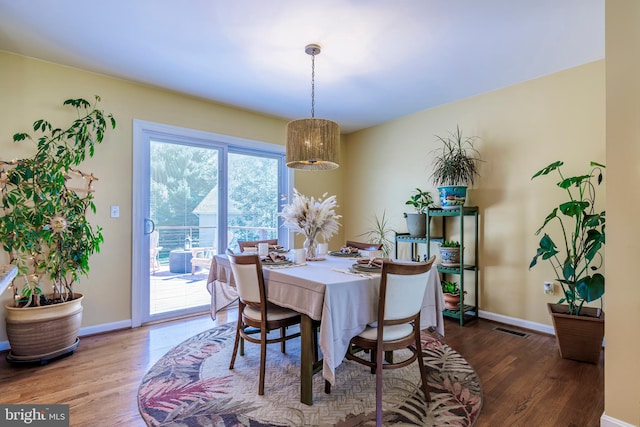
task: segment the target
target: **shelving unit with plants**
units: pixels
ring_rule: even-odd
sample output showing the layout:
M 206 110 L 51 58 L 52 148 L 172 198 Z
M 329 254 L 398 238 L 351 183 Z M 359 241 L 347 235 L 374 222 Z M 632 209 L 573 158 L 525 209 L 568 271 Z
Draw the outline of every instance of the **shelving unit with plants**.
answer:
M 427 258 L 431 257 L 431 243 L 441 243 L 448 237 L 447 226 L 447 218 L 457 219 L 459 227 L 460 257 L 460 265 L 437 265 L 438 272 L 442 274 L 443 280 L 450 277 L 457 277 L 461 294 L 459 310 L 445 309 L 443 315 L 453 318 L 458 319 L 461 326 L 478 317 L 478 297 L 479 293 L 478 276 L 478 248 L 479 240 L 478 236 L 479 210 L 477 206 L 452 209 L 431 208 L 427 209 L 427 222 L 432 218 L 441 218 L 441 224 L 442 236 L 433 236 L 429 227 L 423 243 L 426 243 Z M 469 250 L 464 242 L 469 240 L 465 238 L 465 220 L 468 216 L 474 220 L 473 253 L 473 262 L 465 262 L 465 250 Z M 474 284 L 465 283 L 465 271 L 473 272 Z M 465 300 L 465 294 L 470 293 L 470 300 Z M 471 287 L 475 288 L 473 292 L 467 292 Z

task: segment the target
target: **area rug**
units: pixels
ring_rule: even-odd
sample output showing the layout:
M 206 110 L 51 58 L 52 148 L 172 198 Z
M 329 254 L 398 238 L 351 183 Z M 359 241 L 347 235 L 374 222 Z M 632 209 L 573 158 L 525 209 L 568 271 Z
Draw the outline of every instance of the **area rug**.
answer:
M 245 356 L 237 356 L 234 370 L 228 370 L 235 334 L 235 323 L 229 323 L 212 329 L 190 338 L 167 353 L 152 367 L 142 380 L 138 393 L 138 402 L 141 415 L 148 426 L 252 426 L 327 426 L 350 427 L 375 425 L 375 378 L 365 366 L 346 360 L 336 369 L 336 383 L 329 394 L 324 394 L 324 381 L 319 373 L 314 376 L 314 402 L 312 407 L 299 402 L 299 339 L 288 341 L 286 354 L 281 354 L 279 345 L 268 345 L 267 363 L 264 396 L 258 396 L 259 344 L 245 343 Z M 423 359 L 430 369 L 429 386 L 432 402 L 428 404 L 419 388 L 420 380 L 417 362 L 401 369 L 385 370 L 383 390 L 383 425 L 422 426 L 473 426 L 478 418 L 482 404 L 482 392 L 478 376 L 461 355 L 426 332 L 422 332 Z

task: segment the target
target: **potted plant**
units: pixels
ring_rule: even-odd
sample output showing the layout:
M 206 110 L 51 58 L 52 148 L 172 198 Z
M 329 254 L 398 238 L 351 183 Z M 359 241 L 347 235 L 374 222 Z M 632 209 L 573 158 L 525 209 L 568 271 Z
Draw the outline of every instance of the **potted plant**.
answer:
M 416 211 L 415 213 L 404 213 L 407 223 L 407 225 L 410 236 L 425 236 L 427 223 L 426 216 L 426 212 L 427 208 L 435 206 L 434 201 L 430 193 L 422 190 L 416 187 L 415 192 L 405 203 L 406 205 L 410 205 L 414 207 Z
M 394 231 L 389 227 L 387 218 L 386 217 L 386 211 L 383 211 L 382 217 L 378 218 L 376 214 L 372 227 L 366 232 L 360 235 L 368 237 L 368 242 L 378 245 L 382 244 L 382 257 L 387 258 L 390 256 L 391 248 L 393 241 L 388 235 Z
M 441 287 L 442 287 L 445 305 L 445 308 L 449 310 L 459 310 L 460 306 L 460 290 L 457 282 L 445 280 L 441 282 Z
M 468 186 L 473 185 L 475 178 L 479 176 L 479 164 L 480 160 L 478 151 L 474 147 L 476 137 L 463 137 L 458 125 L 455 132 L 445 137 L 436 136 L 437 141 L 443 145 L 434 151 L 432 179 L 438 190 L 441 205 L 442 209 L 455 209 L 463 206 L 466 200 Z
M 603 252 L 605 243 L 605 211 L 595 211 L 596 189 L 602 182 L 604 165 L 591 161 L 588 174 L 565 177 L 561 169 L 563 162 L 557 161 L 534 174 L 532 179 L 555 171 L 561 180 L 555 184 L 566 194 L 566 199 L 551 211 L 535 234 L 539 235 L 551 222 L 557 222 L 558 226 L 550 231 L 554 236 L 545 232 L 538 245 L 538 249 L 528 268 L 536 267 L 538 259 L 549 261 L 562 288 L 563 296 L 557 304 L 547 304 L 552 318 L 561 356 L 565 358 L 595 363 L 599 361 L 604 333 L 604 314 L 601 308 L 585 307 L 585 303 L 601 300 L 605 290 L 605 277 L 599 270 L 603 265 Z
M 13 302 L 6 305 L 6 329 L 11 351 L 7 357 L 11 361 L 44 361 L 73 351 L 78 345 L 77 333 L 80 325 L 82 310 L 81 301 L 83 296 L 73 290 L 73 285 L 89 272 L 89 257 L 99 251 L 103 238 L 100 227 L 92 227 L 87 216 L 89 211 L 96 213 L 93 198 L 93 184 L 98 178 L 74 168 L 88 156 L 94 156 L 95 145 L 102 142 L 109 121 L 114 129 L 116 124 L 113 116 L 95 108 L 100 99 L 97 95 L 94 106 L 84 99 L 69 99 L 63 103 L 75 109 L 79 117 L 66 129 L 57 128 L 43 118 L 34 122 L 33 130 L 39 133 L 35 155 L 27 158 L 0 162 L 0 190 L 2 205 L 0 216 L 0 242 L 10 261 L 20 271 L 13 282 Z M 16 133 L 13 137 L 14 143 L 32 139 L 28 133 Z
M 461 245 L 459 241 L 450 241 L 444 240 L 440 245 L 439 249 L 441 257 L 441 262 L 443 266 L 458 266 L 460 263 L 460 257 Z

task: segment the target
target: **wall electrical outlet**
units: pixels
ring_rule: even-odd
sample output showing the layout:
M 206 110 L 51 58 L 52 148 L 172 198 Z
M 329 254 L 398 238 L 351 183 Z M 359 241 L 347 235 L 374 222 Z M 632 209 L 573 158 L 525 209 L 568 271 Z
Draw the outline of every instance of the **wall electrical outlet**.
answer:
M 118 205 L 112 205 L 110 208 L 110 214 L 111 218 L 117 218 L 120 216 L 119 207 Z
M 554 294 L 554 283 L 551 281 L 545 281 L 544 284 L 544 293 L 550 295 Z

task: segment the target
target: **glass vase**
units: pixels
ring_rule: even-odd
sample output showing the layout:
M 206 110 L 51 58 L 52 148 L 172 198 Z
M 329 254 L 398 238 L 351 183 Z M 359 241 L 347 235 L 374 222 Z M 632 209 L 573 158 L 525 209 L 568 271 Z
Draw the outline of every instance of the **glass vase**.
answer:
M 306 254 L 306 259 L 309 260 L 313 260 L 317 258 L 318 243 L 315 239 L 315 235 L 311 236 L 307 235 L 304 243 L 304 247 Z

